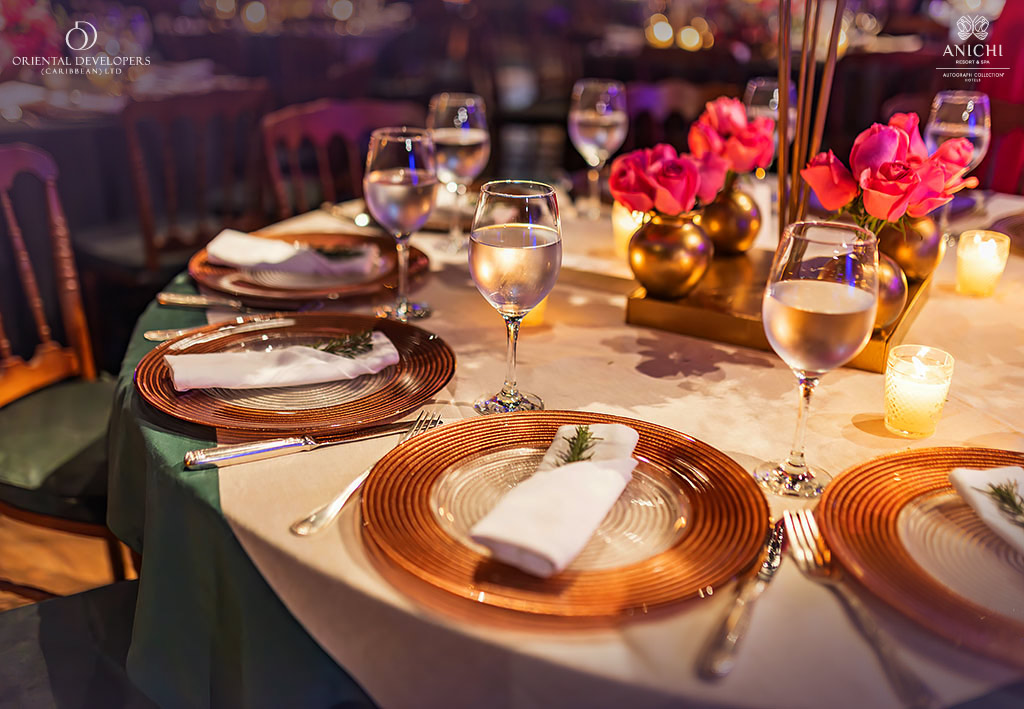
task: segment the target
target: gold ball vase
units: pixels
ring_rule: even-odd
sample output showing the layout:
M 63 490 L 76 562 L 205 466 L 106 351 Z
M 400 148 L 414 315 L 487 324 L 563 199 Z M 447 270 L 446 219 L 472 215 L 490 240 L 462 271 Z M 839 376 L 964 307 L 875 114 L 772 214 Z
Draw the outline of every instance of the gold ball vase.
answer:
M 735 186 L 736 176 L 732 174 L 715 199 L 701 209 L 695 220 L 711 240 L 717 254 L 739 254 L 745 252 L 751 248 L 760 230 L 762 222 L 761 213 L 753 197 Z
M 908 297 L 908 284 L 905 274 L 895 260 L 880 252 L 878 268 L 878 304 L 875 325 L 875 329 L 882 329 L 896 321 L 906 305 Z
M 685 297 L 697 284 L 707 271 L 714 253 L 714 245 L 697 222 L 697 211 L 677 216 L 656 214 L 638 228 L 630 240 L 628 254 L 630 266 L 638 282 L 655 298 L 670 300 Z
M 905 234 L 901 227 L 889 225 L 878 231 L 878 247 L 881 252 L 891 257 L 900 267 L 908 279 L 921 280 L 928 278 L 941 261 L 945 249 L 943 236 L 935 221 L 927 216 L 908 221 Z

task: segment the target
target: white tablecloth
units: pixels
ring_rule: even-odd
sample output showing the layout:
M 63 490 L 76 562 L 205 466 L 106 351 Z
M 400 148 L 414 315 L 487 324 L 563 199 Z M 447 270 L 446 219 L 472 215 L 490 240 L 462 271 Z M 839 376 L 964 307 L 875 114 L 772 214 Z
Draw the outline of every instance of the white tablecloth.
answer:
M 336 527 L 311 539 L 291 536 L 287 525 L 337 491 L 394 443 L 385 439 L 224 469 L 220 475 L 220 505 L 249 556 L 299 622 L 384 707 L 463 706 L 512 707 L 549 706 L 628 707 L 693 705 L 751 707 L 899 707 L 873 655 L 829 591 L 803 578 L 788 558 L 761 600 L 733 674 L 716 684 L 697 679 L 694 666 L 698 649 L 731 601 L 733 588 L 728 585 L 662 619 L 632 621 L 612 630 L 555 633 L 500 630 L 450 619 L 422 608 L 390 586 L 373 568 L 360 542 L 358 505 L 349 504 Z M 625 325 L 623 288 L 598 290 L 571 285 L 576 276 L 566 271 L 551 297 L 545 326 L 524 329 L 520 341 L 520 384 L 543 397 L 549 409 L 579 409 L 631 416 L 673 427 L 723 450 L 745 466 L 785 454 L 793 433 L 797 404 L 795 379 L 774 354 Z M 828 374 L 816 394 L 806 442 L 810 459 L 835 473 L 877 455 L 917 446 L 974 445 L 1024 450 L 1024 330 L 1018 322 L 1024 305 L 1024 260 L 1013 256 L 994 298 L 974 300 L 953 292 L 954 256 L 950 254 L 937 274 L 930 299 L 906 341 L 942 347 L 957 359 L 951 394 L 935 436 L 918 442 L 894 437 L 882 427 L 882 375 L 846 369 Z M 416 296 L 434 306 L 434 317 L 420 324 L 442 336 L 458 354 L 457 375 L 436 400 L 450 418 L 474 416 L 469 403 L 501 386 L 505 332 L 499 317 L 475 290 L 464 266 L 442 268 Z M 945 703 L 959 702 L 1021 679 L 1021 673 L 958 650 L 873 600 L 866 599 L 896 640 L 900 653 Z M 610 246 L 609 228 L 566 229 L 566 253 Z M 299 231 L 347 227 L 315 212 L 280 224 L 279 229 Z M 996 198 L 983 223 L 1024 208 L 1024 199 Z M 773 497 L 773 514 L 807 504 Z

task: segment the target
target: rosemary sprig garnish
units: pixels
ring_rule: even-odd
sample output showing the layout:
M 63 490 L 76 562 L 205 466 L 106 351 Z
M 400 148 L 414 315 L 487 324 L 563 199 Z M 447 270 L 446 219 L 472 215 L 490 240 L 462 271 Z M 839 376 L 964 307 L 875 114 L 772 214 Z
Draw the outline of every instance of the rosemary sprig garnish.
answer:
M 371 329 L 345 335 L 318 343 L 314 347 L 319 350 L 344 357 L 351 358 L 370 352 L 373 347 Z
M 1007 481 L 999 484 L 989 484 L 988 489 L 984 491 L 996 502 L 1000 509 L 1017 525 L 1024 526 L 1024 498 L 1019 494 L 1017 481 Z
M 574 434 L 570 437 L 565 439 L 569 445 L 568 450 L 559 454 L 560 465 L 589 460 L 593 455 L 590 450 L 601 438 L 594 436 L 587 425 L 577 425 Z
M 313 247 L 313 250 L 325 257 L 332 260 L 345 260 L 354 258 L 363 254 L 363 249 L 354 247 L 328 246 Z

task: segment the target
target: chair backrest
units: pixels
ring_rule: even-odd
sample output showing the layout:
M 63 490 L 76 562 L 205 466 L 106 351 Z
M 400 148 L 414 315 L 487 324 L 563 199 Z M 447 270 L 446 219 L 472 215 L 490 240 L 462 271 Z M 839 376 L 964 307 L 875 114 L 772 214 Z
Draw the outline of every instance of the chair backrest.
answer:
M 688 126 L 703 112 L 706 103 L 720 96 L 739 96 L 739 88 L 730 84 L 711 83 L 698 85 L 677 79 L 666 79 L 656 83 L 634 82 L 627 86 L 627 109 L 629 114 L 632 134 L 641 122 L 640 133 L 646 133 L 643 144 L 652 144 L 656 142 L 679 142 L 667 129 L 673 117 L 678 117 L 684 126 Z M 685 139 L 682 144 L 674 146 L 685 150 Z
M 0 198 L 19 281 L 39 341 L 27 362 L 16 354 L 4 326 L 2 310 L 0 308 L 0 406 L 66 378 L 78 375 L 93 380 L 96 374 L 76 269 L 65 218 L 57 190 L 58 167 L 49 154 L 26 144 L 0 145 Z M 16 177 L 23 172 L 33 175 L 43 183 L 48 214 L 53 258 L 52 269 L 48 263 L 33 263 L 11 199 L 11 191 Z M 47 319 L 39 276 L 45 270 L 50 273 L 55 284 L 64 333 L 69 345 L 64 347 L 54 339 L 53 329 Z M 12 282 L 0 291 L 1 298 L 18 291 Z
M 134 193 L 137 201 L 141 228 L 145 242 L 146 266 L 151 270 L 158 269 L 160 252 L 199 247 L 223 226 L 232 226 L 253 218 L 261 209 L 261 146 L 258 136 L 258 124 L 269 105 L 269 92 L 264 81 L 234 80 L 230 84 L 207 92 L 131 101 L 123 113 Z M 208 228 L 208 175 L 217 165 L 212 161 L 214 148 L 221 148 L 222 210 L 216 230 Z M 192 233 L 184 233 L 180 225 L 183 201 L 180 189 L 190 184 L 194 189 L 193 207 L 197 221 Z M 166 226 L 162 233 L 158 229 L 158 211 L 162 211 Z M 155 128 L 154 141 L 148 141 L 147 127 Z M 162 175 L 162 191 L 152 184 Z M 218 139 L 208 139 L 219 127 Z M 192 161 L 186 154 L 192 151 Z
M 303 143 L 308 141 L 313 146 L 323 197 L 329 201 L 337 201 L 334 176 L 329 159 L 329 145 L 334 138 L 340 138 L 345 148 L 348 175 L 354 194 L 360 194 L 365 149 L 370 133 L 377 128 L 394 125 L 424 126 L 426 109 L 412 102 L 355 99 L 347 101 L 324 100 L 288 107 L 266 115 L 262 123 L 264 146 L 271 181 L 281 218 L 294 214 L 278 152 L 278 146 L 285 148 L 295 205 L 299 212 L 307 211 L 310 207 L 303 183 L 300 154 Z

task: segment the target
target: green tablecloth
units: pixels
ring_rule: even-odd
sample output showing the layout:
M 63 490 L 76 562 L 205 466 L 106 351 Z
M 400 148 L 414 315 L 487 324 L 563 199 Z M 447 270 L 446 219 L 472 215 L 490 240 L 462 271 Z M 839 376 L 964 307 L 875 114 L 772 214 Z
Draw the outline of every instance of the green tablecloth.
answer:
M 109 445 L 110 463 L 108 524 L 117 536 L 144 556 L 132 644 L 128 658 L 128 674 L 145 693 L 164 707 L 324 707 L 373 706 L 366 694 L 309 636 L 271 590 L 238 543 L 220 510 L 217 470 L 185 471 L 182 462 L 185 451 L 214 444 L 214 430 L 181 422 L 152 409 L 135 394 L 132 372 L 142 356 L 155 345 L 141 337 L 144 330 L 196 326 L 206 322 L 203 312 L 152 306 L 141 316 L 122 364 L 111 421 Z M 188 277 L 181 276 L 167 290 L 196 292 Z

